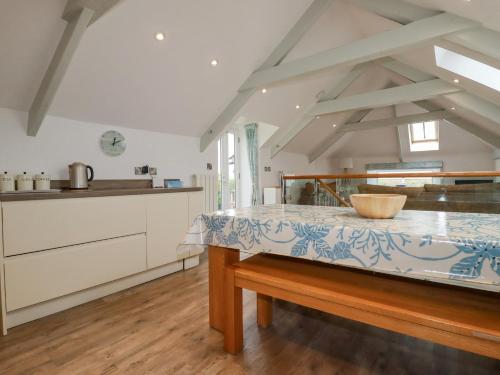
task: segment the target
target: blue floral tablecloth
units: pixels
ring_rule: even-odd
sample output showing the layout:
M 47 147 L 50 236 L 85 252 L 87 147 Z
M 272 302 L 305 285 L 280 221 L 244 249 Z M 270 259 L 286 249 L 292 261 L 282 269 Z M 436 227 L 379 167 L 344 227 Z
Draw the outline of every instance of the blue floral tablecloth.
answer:
M 366 269 L 374 271 L 491 290 L 500 291 L 500 215 L 404 210 L 393 220 L 372 220 L 359 217 L 352 208 L 287 205 L 269 205 L 203 214 L 196 219 L 178 250 L 179 258 L 199 254 L 207 244 L 231 248 L 250 253 L 270 253 Z

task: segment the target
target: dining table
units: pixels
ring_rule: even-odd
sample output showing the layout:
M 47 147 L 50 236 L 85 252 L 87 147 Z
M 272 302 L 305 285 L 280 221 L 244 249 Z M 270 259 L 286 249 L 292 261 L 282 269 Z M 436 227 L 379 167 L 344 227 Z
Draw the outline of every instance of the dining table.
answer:
M 241 313 L 241 294 L 238 298 L 238 274 L 245 279 L 239 285 L 257 291 L 258 309 L 271 310 L 271 299 L 261 292 L 275 293 L 274 297 L 287 298 L 291 301 L 306 301 L 304 305 L 336 313 L 341 299 L 347 304 L 356 301 L 354 312 L 358 313 L 364 295 L 378 300 L 368 300 L 365 318 L 356 320 L 371 323 L 375 315 L 387 320 L 387 314 L 395 314 L 396 325 L 375 321 L 374 325 L 419 337 L 435 339 L 439 342 L 488 355 L 500 351 L 500 320 L 495 312 L 500 306 L 500 215 L 453 212 L 402 210 L 392 219 L 369 219 L 360 217 L 353 208 L 281 204 L 215 211 L 201 215 L 195 219 L 178 250 L 179 258 L 199 254 L 209 247 L 209 319 L 211 328 L 233 335 L 229 351 L 235 353 L 242 348 L 241 321 L 238 328 L 238 317 Z M 399 329 L 402 319 L 413 319 L 411 329 Z M 430 324 L 431 336 L 420 336 L 425 324 Z M 263 322 L 270 319 L 270 313 L 258 313 Z M 444 331 L 453 326 L 453 332 L 435 331 L 444 327 Z M 300 289 L 302 294 L 298 299 L 292 295 Z M 351 289 L 345 280 L 351 280 L 355 284 Z M 392 292 L 392 287 L 401 291 L 398 296 Z M 311 298 L 320 295 L 321 304 Z M 347 296 L 347 290 L 352 290 L 356 295 Z M 484 320 L 485 327 L 473 322 Z M 259 282 L 269 284 L 264 288 L 259 287 Z M 334 307 L 319 307 L 328 302 Z M 284 276 L 280 282 L 273 274 Z M 465 340 L 463 346 L 454 344 Z M 250 256 L 250 261 L 239 261 Z M 406 310 L 406 315 L 396 315 Z M 429 307 L 425 305 L 429 295 Z M 444 341 L 443 336 L 452 335 Z M 369 310 L 376 305 L 378 310 Z M 255 277 L 251 282 L 248 275 Z

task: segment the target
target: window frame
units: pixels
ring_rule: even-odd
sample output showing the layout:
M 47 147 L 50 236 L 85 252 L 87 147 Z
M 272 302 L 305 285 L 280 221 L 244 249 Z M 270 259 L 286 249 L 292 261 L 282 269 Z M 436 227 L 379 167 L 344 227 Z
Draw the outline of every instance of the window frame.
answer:
M 410 141 L 412 144 L 421 143 L 434 142 L 438 142 L 439 144 L 439 126 L 438 121 L 421 121 L 423 122 L 410 123 L 409 126 L 410 137 Z M 435 138 L 430 138 L 426 139 L 425 136 L 425 124 L 427 123 L 431 123 L 434 125 L 435 131 Z M 413 126 L 419 124 L 423 125 L 424 139 L 420 140 L 416 140 L 415 138 Z

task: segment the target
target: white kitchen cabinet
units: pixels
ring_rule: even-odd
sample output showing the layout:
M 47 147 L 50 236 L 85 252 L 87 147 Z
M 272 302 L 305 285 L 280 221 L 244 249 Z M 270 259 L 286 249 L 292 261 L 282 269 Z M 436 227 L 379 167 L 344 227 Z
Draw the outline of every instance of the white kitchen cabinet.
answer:
M 100 197 L 28 201 L 6 202 L 2 203 L 3 213 L 3 227 L 4 255 L 9 256 L 89 242 L 146 232 L 146 228 L 144 196 L 114 196 L 112 197 Z M 177 194 L 161 194 L 173 196 Z
M 182 240 L 187 230 L 189 214 L 188 211 L 188 193 L 176 193 L 174 194 L 163 194 L 151 195 L 146 197 L 147 217 L 147 258 L 148 268 L 153 268 L 167 264 L 178 260 L 177 255 L 177 246 Z
M 196 217 L 203 213 L 204 203 L 205 197 L 204 192 L 199 191 L 201 192 L 189 192 L 188 195 L 189 213 L 188 222 L 188 226 L 190 226 L 193 222 Z
M 7 312 L 65 295 L 101 284 L 146 270 L 146 234 L 140 234 L 46 251 L 10 258 L 5 261 L 6 306 Z
M 88 197 L 76 198 L 5 201 L 0 202 L 0 327 L 3 333 L 9 328 L 132 286 L 187 268 L 196 266 L 200 261 L 195 253 L 185 261 L 177 257 L 177 246 L 183 239 L 192 221 L 204 210 L 204 195 L 202 191 L 173 192 L 169 191 L 156 191 L 151 194 L 96 197 Z

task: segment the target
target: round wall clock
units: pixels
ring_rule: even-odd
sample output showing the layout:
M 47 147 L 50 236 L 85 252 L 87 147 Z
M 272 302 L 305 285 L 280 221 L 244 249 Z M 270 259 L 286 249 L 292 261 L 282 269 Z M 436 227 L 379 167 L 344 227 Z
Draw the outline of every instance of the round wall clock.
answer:
M 102 134 L 101 139 L 101 147 L 104 153 L 111 156 L 116 156 L 120 155 L 124 152 L 126 148 L 125 137 L 120 133 L 114 130 L 110 130 Z

